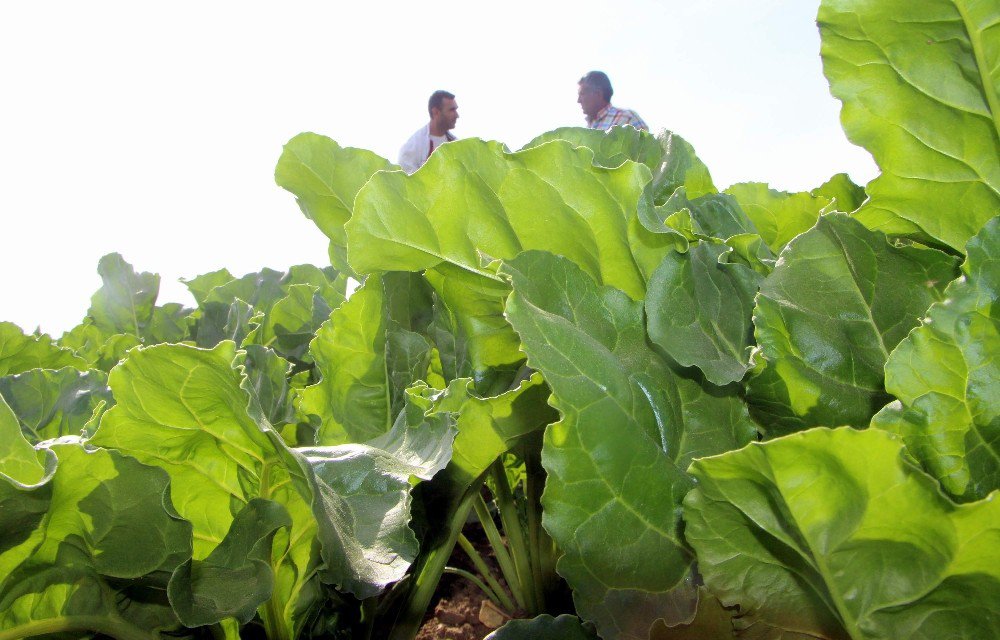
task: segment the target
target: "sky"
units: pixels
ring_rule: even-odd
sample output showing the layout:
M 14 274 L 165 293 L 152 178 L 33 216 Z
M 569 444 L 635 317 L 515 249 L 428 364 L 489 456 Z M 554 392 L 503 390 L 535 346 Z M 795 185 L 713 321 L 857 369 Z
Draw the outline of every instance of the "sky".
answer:
M 815 19 L 818 3 L 805 0 L 762 0 L 570 2 L 439 3 L 383 1 L 378 3 L 215 1 L 165 3 L 41 1 L 0 3 L 0 232 L 0 319 L 57 336 L 80 322 L 101 282 L 95 268 L 102 255 L 116 251 L 139 270 L 161 274 L 160 302 L 194 303 L 180 279 L 226 267 L 236 276 L 266 267 L 283 270 L 297 263 L 327 264 L 325 236 L 301 214 L 292 196 L 275 185 L 272 173 L 284 143 L 302 130 L 328 135 L 342 145 L 367 148 L 395 161 L 400 145 L 427 120 L 426 101 L 435 88 L 454 92 L 459 106 L 458 136 L 500 140 L 514 150 L 547 129 L 585 124 L 576 98 L 577 80 L 591 68 L 606 71 L 615 87 L 614 105 L 636 110 L 654 131 L 669 128 L 692 143 L 719 187 L 755 180 L 788 191 L 809 190 L 841 171 L 863 186 L 878 173 L 870 154 L 846 140 L 839 123 L 840 103 L 831 97 L 822 70 Z

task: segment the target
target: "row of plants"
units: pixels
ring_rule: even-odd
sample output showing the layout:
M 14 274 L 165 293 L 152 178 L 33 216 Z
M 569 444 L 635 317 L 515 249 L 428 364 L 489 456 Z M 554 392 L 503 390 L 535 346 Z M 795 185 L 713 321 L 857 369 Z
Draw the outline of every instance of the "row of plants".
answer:
M 0 322 L 0 640 L 33 636 L 143 638 L 414 638 L 445 572 L 471 580 L 512 619 L 491 638 L 681 639 L 686 638 L 982 638 L 1000 636 L 1000 307 L 1000 79 L 989 62 L 1000 57 L 1000 8 L 960 1 L 824 0 L 819 11 L 824 67 L 850 139 L 871 151 L 883 173 L 863 190 L 841 174 L 809 192 L 785 193 L 751 182 L 719 190 L 691 145 L 674 133 L 558 129 L 515 151 L 473 138 L 447 144 L 410 177 L 379 156 L 306 132 L 286 144 L 274 176 L 330 241 L 330 264 L 235 276 L 224 269 L 185 281 L 196 305 L 157 304 L 159 279 L 110 254 L 97 267 L 103 281 L 82 323 L 57 339 Z M 493 571 L 467 535 L 471 526 L 482 531 L 498 567 Z M 462 553 L 476 572 L 450 565 Z

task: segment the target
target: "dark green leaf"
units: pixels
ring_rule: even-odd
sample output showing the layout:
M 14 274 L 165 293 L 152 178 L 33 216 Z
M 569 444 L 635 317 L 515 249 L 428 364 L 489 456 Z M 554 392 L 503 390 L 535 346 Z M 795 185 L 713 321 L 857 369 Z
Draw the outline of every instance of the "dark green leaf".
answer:
M 931 306 L 926 322 L 910 333 L 891 354 L 886 365 L 886 389 L 899 399 L 875 415 L 872 425 L 903 435 L 909 449 L 942 484 L 947 491 L 964 499 L 979 499 L 1000 488 L 1000 302 L 1000 218 L 994 218 L 969 242 L 962 277 L 949 285 L 942 301 Z
M 771 437 L 813 425 L 841 425 L 866 426 L 874 413 L 890 399 L 883 387 L 883 370 L 890 352 L 918 322 L 932 302 L 940 300 L 944 287 L 955 275 L 955 259 L 935 250 L 891 245 L 881 233 L 870 231 L 843 213 L 824 215 L 813 229 L 793 240 L 782 253 L 774 272 L 763 281 L 754 314 L 756 337 L 767 365 L 763 373 L 749 381 L 749 399 Z

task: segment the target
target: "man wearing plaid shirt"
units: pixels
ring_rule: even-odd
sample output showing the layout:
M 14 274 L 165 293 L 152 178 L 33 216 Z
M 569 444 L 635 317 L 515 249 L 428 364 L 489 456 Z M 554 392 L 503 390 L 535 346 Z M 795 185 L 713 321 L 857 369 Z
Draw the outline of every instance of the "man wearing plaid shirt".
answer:
M 638 114 L 631 110 L 617 108 L 610 104 L 610 100 L 613 94 L 613 90 L 608 76 L 600 71 L 591 71 L 579 80 L 578 101 L 586 117 L 588 128 L 606 130 L 618 125 L 630 125 L 638 129 L 648 131 L 648 127 Z

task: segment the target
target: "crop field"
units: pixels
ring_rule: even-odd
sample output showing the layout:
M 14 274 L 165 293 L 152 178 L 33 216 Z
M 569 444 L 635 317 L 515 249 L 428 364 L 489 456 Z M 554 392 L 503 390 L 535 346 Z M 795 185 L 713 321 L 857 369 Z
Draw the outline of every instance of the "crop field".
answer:
M 472 582 L 505 623 L 490 634 L 492 640 L 835 640 L 1000 638 L 1000 83 L 1000 4 L 993 0 L 824 0 L 819 11 L 823 64 L 848 139 L 870 151 L 882 173 L 864 188 L 840 173 L 809 192 L 786 193 L 756 182 L 718 188 L 691 143 L 671 131 L 557 129 L 516 150 L 476 138 L 447 143 L 410 177 L 378 155 L 308 132 L 291 138 L 277 162 L 274 178 L 329 240 L 330 264 L 234 275 L 225 268 L 184 281 L 197 305 L 157 304 L 160 278 L 110 253 L 97 266 L 103 281 L 81 323 L 57 339 L 0 321 L 0 638 L 413 640 L 445 574 Z

